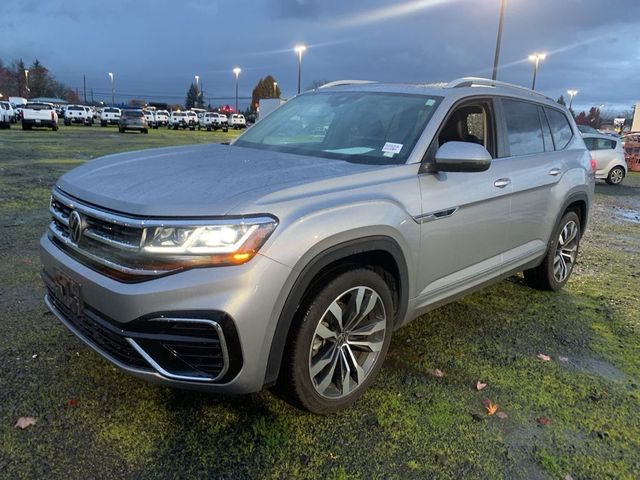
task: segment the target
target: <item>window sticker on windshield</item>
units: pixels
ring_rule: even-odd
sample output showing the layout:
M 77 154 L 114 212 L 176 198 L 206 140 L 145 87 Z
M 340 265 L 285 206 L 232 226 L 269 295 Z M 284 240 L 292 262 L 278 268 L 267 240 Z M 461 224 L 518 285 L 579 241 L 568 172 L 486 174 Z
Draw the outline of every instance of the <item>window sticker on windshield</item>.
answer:
M 435 104 L 435 100 L 433 99 L 428 99 L 425 103 L 426 106 L 433 106 Z
M 401 150 L 403 146 L 403 144 L 394 143 L 390 142 L 386 142 L 382 149 L 384 153 L 396 154 L 400 153 Z

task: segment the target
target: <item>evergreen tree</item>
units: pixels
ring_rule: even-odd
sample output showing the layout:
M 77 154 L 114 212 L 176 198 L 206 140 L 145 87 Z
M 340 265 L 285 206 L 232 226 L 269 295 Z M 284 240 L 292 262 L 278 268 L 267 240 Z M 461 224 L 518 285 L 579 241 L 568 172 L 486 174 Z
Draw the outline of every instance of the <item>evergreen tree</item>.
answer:
M 197 87 L 195 83 L 191 83 L 186 95 L 185 104 L 185 108 L 188 109 L 196 107 L 200 104 L 201 100 L 201 94 L 199 94 Z
M 557 103 L 563 106 L 565 106 L 567 105 L 563 95 L 562 95 L 557 99 Z

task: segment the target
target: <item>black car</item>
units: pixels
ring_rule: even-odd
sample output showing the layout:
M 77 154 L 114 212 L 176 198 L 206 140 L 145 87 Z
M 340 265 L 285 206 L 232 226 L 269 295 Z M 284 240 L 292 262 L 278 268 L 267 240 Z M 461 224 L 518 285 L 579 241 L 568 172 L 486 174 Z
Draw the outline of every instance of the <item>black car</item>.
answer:
M 140 133 L 148 134 L 148 123 L 146 119 L 142 110 L 137 109 L 133 110 L 122 110 L 122 114 L 118 123 L 120 133 L 123 133 L 128 130 L 136 130 L 142 132 Z

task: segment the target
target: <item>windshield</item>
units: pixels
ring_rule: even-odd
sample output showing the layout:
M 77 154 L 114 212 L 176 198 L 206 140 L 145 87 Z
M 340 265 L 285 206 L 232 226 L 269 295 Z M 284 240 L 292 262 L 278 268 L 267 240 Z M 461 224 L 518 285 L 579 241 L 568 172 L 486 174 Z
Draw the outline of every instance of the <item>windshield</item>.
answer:
M 143 112 L 140 110 L 131 110 L 123 112 L 123 115 L 130 118 L 139 118 L 143 117 Z
M 52 110 L 52 106 L 48 104 L 38 103 L 29 103 L 24 106 L 25 109 L 38 110 Z
M 390 164 L 404 163 L 442 98 L 422 95 L 373 92 L 314 92 L 297 97 L 280 107 L 251 128 L 234 143 L 239 146 L 271 150 L 367 163 Z
M 106 113 L 119 113 L 121 112 L 117 109 L 113 108 L 105 108 L 104 111 Z

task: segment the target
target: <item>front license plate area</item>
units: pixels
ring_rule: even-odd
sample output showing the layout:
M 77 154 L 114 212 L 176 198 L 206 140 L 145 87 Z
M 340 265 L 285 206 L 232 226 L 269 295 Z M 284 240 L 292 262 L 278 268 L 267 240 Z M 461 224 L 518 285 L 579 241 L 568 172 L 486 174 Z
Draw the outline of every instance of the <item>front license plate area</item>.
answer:
M 73 280 L 62 272 L 58 271 L 56 274 L 54 282 L 55 286 L 55 295 L 57 300 L 71 313 L 76 317 L 81 316 L 83 311 L 82 304 L 81 287 L 79 283 Z

